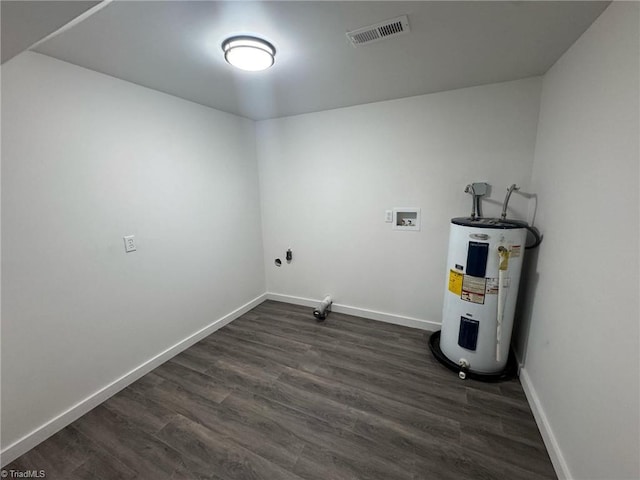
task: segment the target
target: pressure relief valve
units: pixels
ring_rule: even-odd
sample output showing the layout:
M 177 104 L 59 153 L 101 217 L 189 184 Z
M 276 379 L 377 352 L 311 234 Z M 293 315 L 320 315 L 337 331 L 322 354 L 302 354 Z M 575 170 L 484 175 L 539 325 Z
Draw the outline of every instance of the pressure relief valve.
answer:
M 510 254 L 509 250 L 505 247 L 503 246 L 499 246 L 498 249 L 499 259 L 500 257 L 499 265 L 499 269 L 500 271 L 504 271 L 508 270 L 508 263 Z

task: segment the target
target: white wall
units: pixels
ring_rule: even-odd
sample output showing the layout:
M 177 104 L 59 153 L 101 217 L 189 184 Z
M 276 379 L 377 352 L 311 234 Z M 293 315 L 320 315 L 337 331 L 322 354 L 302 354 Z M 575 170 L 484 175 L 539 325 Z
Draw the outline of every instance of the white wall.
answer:
M 546 236 L 527 280 L 534 304 L 523 313 L 530 321 L 518 340 L 527 355 L 522 377 L 561 476 L 579 479 L 638 478 L 638 349 L 639 148 L 638 143 L 638 4 L 613 4 L 544 77 L 539 125 L 540 79 L 529 79 L 260 122 L 255 143 L 254 123 L 29 52 L 2 66 L 2 449 L 160 352 L 260 295 L 266 290 L 292 297 L 319 298 L 328 292 L 344 305 L 437 323 L 441 313 L 449 218 L 469 214 L 470 198 L 461 191 L 470 181 L 487 181 L 494 186 L 484 214 L 498 215 L 506 186 L 513 182 L 539 197 L 536 223 Z M 383 219 L 384 210 L 399 206 L 422 207 L 422 232 L 396 232 Z M 531 219 L 533 203 L 514 193 L 510 217 Z M 136 234 L 139 251 L 125 255 L 122 240 L 124 234 Z M 277 269 L 272 262 L 291 246 L 295 260 Z M 258 152 L 263 226 L 261 233 L 256 147 Z
M 640 479 L 639 454 L 639 280 L 639 113 L 640 4 L 614 2 L 544 77 L 532 185 L 539 196 L 538 224 L 545 234 L 532 282 L 537 285 L 532 312 L 525 368 L 522 379 L 546 428 L 547 441 L 561 477 L 580 479 Z
M 484 202 L 485 216 L 499 214 L 507 185 L 517 183 L 526 193 L 529 189 L 538 114 L 540 78 L 483 86 L 259 122 L 257 128 L 267 288 L 269 292 L 313 299 L 332 293 L 335 303 L 437 323 L 441 320 L 449 221 L 451 217 L 470 215 L 471 197 L 463 192 L 465 185 L 474 181 L 487 181 L 493 186 L 492 198 Z M 423 210 L 421 232 L 395 232 L 384 220 L 384 211 L 395 207 L 419 207 Z M 510 215 L 515 218 L 527 218 L 528 202 L 523 196 L 513 194 Z M 283 257 L 288 246 L 293 249 L 294 261 L 279 268 L 274 266 L 274 258 Z
M 2 448 L 6 447 L 177 342 L 244 305 L 265 292 L 254 123 L 37 54 L 24 53 L 2 66 Z M 125 255 L 122 235 L 135 234 L 139 250 Z

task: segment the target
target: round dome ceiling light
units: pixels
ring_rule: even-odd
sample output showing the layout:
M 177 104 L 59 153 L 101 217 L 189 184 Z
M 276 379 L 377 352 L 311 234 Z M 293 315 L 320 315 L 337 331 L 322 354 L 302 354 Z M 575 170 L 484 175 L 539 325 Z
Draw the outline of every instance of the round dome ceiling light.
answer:
M 275 48 L 268 42 L 259 38 L 248 36 L 237 36 L 226 39 L 222 44 L 225 60 L 231 65 L 243 70 L 250 71 L 259 71 L 264 70 L 270 67 L 274 64 Z

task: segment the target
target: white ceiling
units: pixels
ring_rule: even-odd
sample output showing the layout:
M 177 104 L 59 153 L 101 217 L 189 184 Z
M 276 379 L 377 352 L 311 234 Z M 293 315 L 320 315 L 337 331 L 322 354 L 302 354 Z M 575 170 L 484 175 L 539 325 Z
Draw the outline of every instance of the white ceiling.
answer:
M 29 48 L 37 42 L 66 24 L 79 15 L 100 2 L 98 1 L 17 1 L 2 0 L 0 4 L 0 11 L 2 22 L 1 27 L 1 63 L 5 62 L 14 56 Z
M 521 78 L 543 74 L 591 24 L 609 3 L 592 1 L 494 2 L 389 2 L 367 1 L 343 2 L 315 1 L 291 2 L 137 2 L 115 1 L 79 24 L 39 46 L 35 51 L 91 69 L 221 110 L 255 119 L 263 119 L 316 111 Z M 235 70 L 223 61 L 220 45 L 225 38 L 237 34 L 256 34 L 273 43 L 277 50 L 276 65 L 265 72 L 245 72 Z M 353 48 L 344 32 L 406 14 L 409 19 L 412 33 Z

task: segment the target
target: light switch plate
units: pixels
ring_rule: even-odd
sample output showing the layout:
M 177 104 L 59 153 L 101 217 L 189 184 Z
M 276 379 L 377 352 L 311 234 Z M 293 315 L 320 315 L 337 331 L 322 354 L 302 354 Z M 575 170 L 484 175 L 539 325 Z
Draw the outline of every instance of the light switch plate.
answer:
M 385 222 L 388 223 L 392 223 L 393 221 L 393 211 L 391 210 L 385 210 Z

